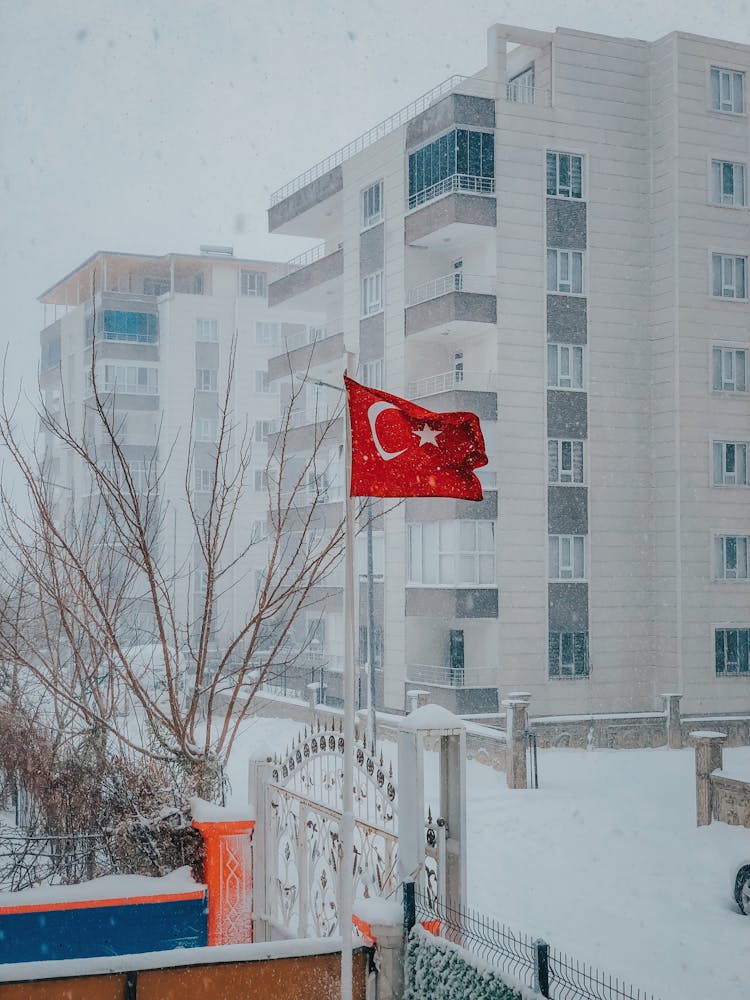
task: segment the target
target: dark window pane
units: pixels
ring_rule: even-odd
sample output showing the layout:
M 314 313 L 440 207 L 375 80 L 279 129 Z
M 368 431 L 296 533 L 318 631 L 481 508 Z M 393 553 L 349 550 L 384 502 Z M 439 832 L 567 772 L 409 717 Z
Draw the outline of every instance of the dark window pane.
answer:
M 574 653 L 575 675 L 584 675 L 588 673 L 587 654 L 587 637 L 586 633 L 575 633 L 574 640 Z
M 416 154 L 410 154 L 409 159 L 409 195 L 410 197 L 414 195 L 416 191 Z
M 571 197 L 582 198 L 582 159 L 579 157 L 572 157 L 571 172 Z
M 546 169 L 547 191 L 547 195 L 557 195 L 557 184 L 556 169 L 557 156 L 553 153 L 547 153 L 546 158 Z
M 548 652 L 549 672 L 550 676 L 559 676 L 560 671 L 559 654 L 559 633 L 554 632 L 550 632 L 548 638 Z
M 472 176 L 481 176 L 481 134 L 477 132 L 469 132 L 469 166 L 468 173 Z
M 725 634 L 723 630 L 716 630 L 715 635 L 715 656 L 716 672 L 717 674 L 725 672 L 724 638 Z
M 482 167 L 481 176 L 489 178 L 494 178 L 494 133 L 482 133 Z
M 748 650 L 750 635 L 750 630 L 742 628 L 739 632 L 739 668 L 740 672 L 747 673 L 749 668 L 749 662 Z
M 456 138 L 456 173 L 461 174 L 468 174 L 468 130 L 460 129 L 455 132 Z

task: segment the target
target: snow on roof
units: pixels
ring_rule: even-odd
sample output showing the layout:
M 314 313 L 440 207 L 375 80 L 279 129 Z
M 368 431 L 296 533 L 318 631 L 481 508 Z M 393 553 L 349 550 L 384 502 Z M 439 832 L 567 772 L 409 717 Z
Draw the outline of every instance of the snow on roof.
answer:
M 400 722 L 401 730 L 415 731 L 436 729 L 441 730 L 464 730 L 465 726 L 463 721 L 444 707 L 433 704 L 427 704 L 413 711 Z

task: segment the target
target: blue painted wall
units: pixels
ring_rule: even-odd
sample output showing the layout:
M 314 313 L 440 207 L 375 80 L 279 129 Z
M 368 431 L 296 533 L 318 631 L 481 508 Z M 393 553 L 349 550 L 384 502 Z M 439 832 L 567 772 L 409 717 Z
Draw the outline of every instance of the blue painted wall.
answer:
M 112 905 L 0 914 L 0 963 L 22 962 L 80 958 L 166 950 L 181 947 L 199 947 L 207 944 L 207 894 L 201 899 L 179 900 L 129 904 L 125 901 Z

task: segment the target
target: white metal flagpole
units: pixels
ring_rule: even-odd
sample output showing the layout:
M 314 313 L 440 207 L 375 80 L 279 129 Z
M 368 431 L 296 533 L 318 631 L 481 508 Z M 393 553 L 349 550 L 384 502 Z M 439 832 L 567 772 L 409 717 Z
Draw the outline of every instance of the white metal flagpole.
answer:
M 339 880 L 340 892 L 339 928 L 342 940 L 341 965 L 341 1000 L 352 1000 L 353 968 L 352 954 L 353 944 L 352 916 L 353 912 L 354 825 L 353 804 L 353 759 L 355 739 L 355 663 L 354 650 L 355 608 L 354 597 L 355 587 L 354 502 L 350 495 L 352 455 L 350 414 L 347 397 L 345 404 L 345 481 L 346 487 L 345 512 L 344 655 L 343 688 L 344 700 L 344 746 L 340 872 Z

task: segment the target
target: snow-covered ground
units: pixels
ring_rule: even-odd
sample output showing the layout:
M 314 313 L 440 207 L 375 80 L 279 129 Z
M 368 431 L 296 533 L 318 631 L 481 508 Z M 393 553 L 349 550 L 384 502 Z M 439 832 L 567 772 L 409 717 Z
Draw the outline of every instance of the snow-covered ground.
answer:
M 546 750 L 539 753 L 539 791 L 508 791 L 504 775 L 473 761 L 468 764 L 468 892 L 470 905 L 507 923 L 511 928 L 545 938 L 552 946 L 667 1000 L 745 1000 L 750 990 L 750 918 L 739 915 L 732 896 L 732 876 L 741 861 L 750 862 L 750 831 L 718 824 L 698 830 L 695 825 L 694 752 L 683 750 L 605 751 Z M 285 749 L 299 729 L 299 724 L 284 720 L 254 719 L 236 749 L 230 775 L 235 800 L 246 795 L 246 755 L 260 749 Z M 750 777 L 750 749 L 725 750 L 725 770 Z

